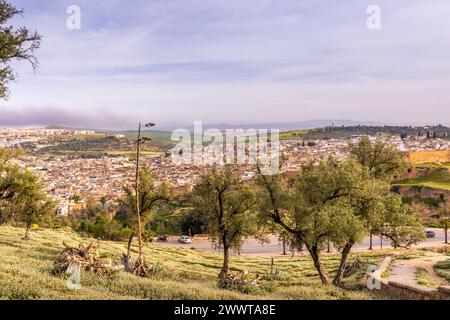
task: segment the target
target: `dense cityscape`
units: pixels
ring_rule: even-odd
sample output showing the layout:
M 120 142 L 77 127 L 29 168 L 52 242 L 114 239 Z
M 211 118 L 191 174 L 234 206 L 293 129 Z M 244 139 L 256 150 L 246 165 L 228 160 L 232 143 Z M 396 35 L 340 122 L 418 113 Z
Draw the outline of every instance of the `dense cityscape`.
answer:
M 58 203 L 58 212 L 62 215 L 67 215 L 71 207 L 80 207 L 86 199 L 106 197 L 109 201 L 113 201 L 122 195 L 124 186 L 133 187 L 134 163 L 132 157 L 103 155 L 99 157 L 85 158 L 62 155 L 50 155 L 45 153 L 24 155 L 17 161 L 21 168 L 26 168 L 39 175 L 45 191 Z M 323 160 L 331 155 L 339 160 L 346 157 L 349 143 L 355 143 L 360 139 L 361 135 L 353 135 L 349 137 L 315 140 L 306 142 L 299 140 L 281 140 L 280 151 L 286 158 L 280 173 L 298 172 L 300 166 L 312 160 Z M 167 182 L 178 191 L 190 191 L 201 173 L 205 171 L 205 166 L 186 164 L 178 165 L 173 162 L 168 152 L 161 151 L 157 156 L 143 156 L 143 162 L 150 166 L 155 176 L 157 183 Z M 88 137 L 96 134 L 94 130 L 51 129 L 36 128 L 34 129 L 0 129 L 0 146 L 7 147 L 19 147 L 33 142 L 33 152 L 49 145 L 49 138 L 62 137 Z M 370 139 L 394 145 L 401 152 L 450 150 L 450 140 L 437 138 L 428 140 L 426 136 L 420 137 L 408 137 L 403 139 L 399 136 L 374 136 Z M 252 178 L 256 173 L 256 167 L 245 163 L 241 168 L 243 178 Z M 75 202 L 71 200 L 77 195 L 83 200 Z M 124 135 L 115 134 L 120 138 Z

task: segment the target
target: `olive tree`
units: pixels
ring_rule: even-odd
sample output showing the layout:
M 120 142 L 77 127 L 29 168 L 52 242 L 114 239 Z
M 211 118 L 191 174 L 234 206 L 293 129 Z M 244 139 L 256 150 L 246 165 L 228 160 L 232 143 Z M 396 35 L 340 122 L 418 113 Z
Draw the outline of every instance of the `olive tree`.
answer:
M 351 238 L 358 242 L 364 234 L 364 225 L 362 219 L 354 214 L 354 209 L 350 200 L 356 190 L 364 186 L 362 178 L 363 169 L 357 162 L 350 160 L 339 163 L 335 159 L 330 158 L 317 164 L 312 162 L 303 166 L 294 181 L 289 182 L 279 175 L 267 176 L 259 174 L 259 211 L 261 220 L 279 225 L 298 239 L 303 242 L 311 257 L 322 283 L 326 284 L 330 281 L 320 259 L 320 253 L 328 241 L 338 244 L 345 243 L 347 239 Z
M 391 240 L 392 246 L 395 248 L 404 247 L 406 248 L 425 239 L 425 231 L 418 213 L 410 206 L 403 203 L 401 196 L 392 194 L 385 198 L 385 209 L 383 218 L 380 224 L 376 227 L 381 236 L 385 237 Z
M 358 161 L 362 166 L 366 167 L 374 178 L 381 180 L 390 181 L 395 177 L 404 173 L 408 166 L 408 161 L 394 145 L 387 144 L 379 141 L 371 142 L 368 136 L 364 136 L 358 143 L 349 145 L 350 155 Z
M 378 141 L 372 142 L 366 135 L 357 143 L 349 143 L 349 150 L 350 156 L 357 160 L 362 166 L 368 169 L 373 178 L 384 181 L 389 183 L 394 178 L 405 173 L 408 166 L 408 161 L 395 146 Z M 374 226 L 380 223 L 375 217 L 375 220 L 371 219 L 365 220 L 369 227 L 370 241 L 369 249 L 373 250 L 373 235 L 375 232 L 375 227 L 370 228 L 371 223 Z
M 21 170 L 18 165 L 13 163 L 12 159 L 23 154 L 21 150 L 4 149 L 0 149 L 0 223 L 5 223 L 13 220 L 24 224 L 26 229 L 24 237 L 25 241 L 29 239 L 29 234 L 32 224 L 37 223 L 46 215 L 54 212 L 54 203 L 48 199 L 43 192 L 37 176 L 28 170 Z
M 233 166 L 227 166 L 220 168 L 214 167 L 211 172 L 201 176 L 199 181 L 194 187 L 191 195 L 192 207 L 198 217 L 204 222 L 206 230 L 211 240 L 218 246 L 223 247 L 223 262 L 221 270 L 219 274 L 219 278 L 225 278 L 229 272 L 230 249 L 240 250 L 244 241 L 248 237 L 256 234 L 256 224 L 255 215 L 252 209 L 254 198 L 250 185 L 243 181 L 237 169 Z

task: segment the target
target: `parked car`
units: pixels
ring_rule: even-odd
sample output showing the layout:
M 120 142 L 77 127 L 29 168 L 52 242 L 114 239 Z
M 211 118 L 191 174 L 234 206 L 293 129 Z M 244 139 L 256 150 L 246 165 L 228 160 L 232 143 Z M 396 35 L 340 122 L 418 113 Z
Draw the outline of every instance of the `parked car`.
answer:
M 188 236 L 182 236 L 179 238 L 179 242 L 184 244 L 188 244 L 192 243 L 192 241 L 190 237 Z
M 160 242 L 167 242 L 168 240 L 167 236 L 163 235 L 159 235 L 161 236 L 158 236 L 157 241 Z
M 434 231 L 430 230 L 427 230 L 429 231 L 426 231 L 426 237 L 429 238 L 433 238 L 437 235 L 436 234 Z

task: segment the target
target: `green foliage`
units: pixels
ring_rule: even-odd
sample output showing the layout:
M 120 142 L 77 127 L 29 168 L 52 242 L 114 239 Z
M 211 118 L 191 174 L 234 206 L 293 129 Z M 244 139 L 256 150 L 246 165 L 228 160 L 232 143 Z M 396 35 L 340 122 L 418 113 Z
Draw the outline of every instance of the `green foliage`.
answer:
M 260 190 L 258 194 L 260 218 L 261 223 L 270 223 L 278 225 L 291 234 L 297 242 L 304 243 L 314 261 L 317 270 L 321 276 L 324 283 L 328 282 L 320 261 L 319 253 L 329 241 L 338 247 L 346 247 L 349 251 L 352 245 L 363 237 L 367 233 L 366 220 L 379 209 L 378 201 L 388 187 L 384 182 L 373 180 L 367 170 L 357 163 L 353 158 L 340 163 L 331 158 L 316 165 L 312 162 L 303 167 L 293 182 L 287 182 L 280 175 L 268 176 L 259 175 L 259 182 Z
M 41 36 L 36 31 L 32 31 L 25 27 L 16 28 L 8 23 L 12 20 L 14 20 L 16 16 L 23 14 L 23 11 L 18 9 L 8 2 L 4 0 L 0 0 L 0 61 L 1 65 L 0 70 L 0 98 L 4 99 L 8 97 L 8 82 L 15 80 L 15 74 L 11 65 L 13 61 L 22 60 L 30 62 L 33 68 L 37 67 L 38 62 L 33 52 L 40 47 Z
M 253 216 L 250 210 L 253 204 L 253 195 L 250 186 L 242 181 L 238 171 L 233 167 L 227 166 L 223 169 L 213 168 L 210 174 L 203 175 L 194 188 L 192 194 L 192 201 L 193 209 L 197 215 L 204 223 L 209 236 L 218 245 L 225 245 L 230 248 L 239 250 L 241 247 L 245 238 L 255 233 Z
M 393 147 L 379 142 L 372 143 L 367 137 L 363 137 L 357 145 L 350 144 L 350 158 L 340 163 L 330 158 L 317 164 L 313 163 L 303 166 L 297 177 L 291 183 L 278 176 L 259 176 L 259 202 L 260 222 L 265 223 L 273 223 L 279 225 L 305 244 L 324 283 L 328 281 L 322 268 L 319 255 L 320 250 L 324 248 L 327 242 L 331 242 L 337 247 L 342 249 L 342 259 L 334 283 L 340 286 L 346 260 L 351 249 L 365 234 L 379 232 L 383 225 L 383 232 L 389 235 L 396 246 L 413 244 L 423 239 L 423 232 L 417 214 L 411 214 L 409 207 L 401 203 L 401 196 L 391 196 L 388 182 L 397 175 L 404 173 L 407 167 L 406 159 Z M 400 200 L 400 204 L 392 200 Z
M 310 246 L 317 244 L 322 248 L 326 239 L 330 240 L 338 246 L 343 245 L 351 237 L 358 241 L 362 236 L 364 231 L 363 221 L 355 213 L 349 198 L 360 184 L 362 172 L 361 168 L 355 162 L 350 161 L 339 164 L 330 159 L 316 166 L 312 163 L 304 167 L 294 183 L 288 209 L 291 214 L 284 219 L 295 222 L 305 236 L 304 242 Z
M 405 158 L 394 146 L 380 142 L 376 142 L 372 143 L 366 135 L 356 144 L 350 144 L 350 153 L 360 164 L 368 169 L 373 176 L 375 178 L 389 181 L 397 175 L 403 174 L 406 170 L 408 165 Z
M 23 153 L 18 150 L 0 149 L 0 223 L 4 223 L 11 221 L 20 222 L 24 224 L 26 228 L 25 239 L 28 239 L 31 226 L 38 223 L 47 216 L 54 214 L 55 207 L 53 202 L 48 199 L 41 189 L 37 176 L 27 170 L 20 170 L 19 167 L 10 161 L 15 157 L 19 156 Z
M 384 236 L 390 239 L 394 248 L 403 247 L 408 247 L 425 239 L 425 232 L 419 215 L 411 206 L 405 205 L 399 195 L 389 195 L 385 200 L 385 210 L 382 219 L 374 225 L 374 228 Z
M 164 183 L 157 187 L 155 184 L 153 175 L 148 167 L 143 167 L 140 172 L 139 187 L 139 204 L 141 220 L 142 225 L 148 225 L 155 217 L 155 210 L 161 207 L 172 200 L 172 191 L 168 185 Z M 119 207 L 119 217 L 124 225 L 133 229 L 136 224 L 136 198 L 135 191 L 132 189 L 124 187 L 124 196 L 118 200 Z
M 217 245 L 223 247 L 224 257 L 222 269 L 219 275 L 222 278 L 228 274 L 229 254 L 230 249 L 240 250 L 245 239 L 250 236 L 258 234 L 255 222 L 255 216 L 252 210 L 254 198 L 253 193 L 249 184 L 243 182 L 237 169 L 232 166 L 226 166 L 223 168 L 218 168 L 214 167 L 210 173 L 201 176 L 200 180 L 195 186 L 191 195 L 191 199 L 193 210 L 203 222 L 210 239 Z
M 110 220 L 106 213 L 100 213 L 93 221 L 85 220 L 81 221 L 77 230 L 82 233 L 98 239 L 118 241 L 124 241 L 130 236 L 131 232 L 130 228 L 122 225 L 118 220 L 114 219 Z
M 441 261 L 434 265 L 434 269 L 437 275 L 438 275 L 446 280 L 450 282 L 450 260 L 445 260 L 447 261 Z
M 280 139 L 296 140 L 305 139 L 318 140 L 336 138 L 347 138 L 356 135 L 379 136 L 390 136 L 395 135 L 404 138 L 408 136 L 424 136 L 426 132 L 436 132 L 436 138 L 442 138 L 446 139 L 450 136 L 450 132 L 449 128 L 441 125 L 426 128 L 422 127 L 400 126 L 373 126 L 358 125 L 354 126 L 330 126 L 304 130 L 296 130 L 284 132 L 280 134 Z M 430 138 L 433 138 L 430 134 Z
M 403 203 L 411 205 L 413 200 L 413 197 L 409 197 L 405 196 L 406 197 L 402 197 L 402 199 Z
M 440 206 L 441 200 L 438 198 L 424 198 L 426 199 L 422 199 L 423 203 L 428 206 L 432 208 L 438 208 Z
M 156 235 L 156 233 L 152 231 L 147 229 L 148 230 L 144 230 L 142 234 L 142 240 L 147 243 L 151 243 Z

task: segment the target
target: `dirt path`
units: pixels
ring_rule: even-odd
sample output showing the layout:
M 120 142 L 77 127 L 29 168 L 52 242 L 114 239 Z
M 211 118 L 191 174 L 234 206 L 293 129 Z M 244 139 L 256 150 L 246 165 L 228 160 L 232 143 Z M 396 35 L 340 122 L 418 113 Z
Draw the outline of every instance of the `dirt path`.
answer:
M 438 276 L 434 271 L 433 267 L 437 262 L 442 261 L 449 258 L 440 254 L 432 253 L 427 253 L 427 255 L 423 257 L 409 260 L 398 260 L 393 263 L 391 267 L 391 272 L 388 280 L 412 286 L 418 287 L 422 289 L 429 289 L 428 287 L 421 285 L 417 284 L 416 273 L 417 268 L 423 268 L 428 271 L 429 275 L 438 282 L 442 285 L 450 285 L 446 280 Z

